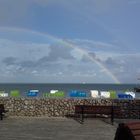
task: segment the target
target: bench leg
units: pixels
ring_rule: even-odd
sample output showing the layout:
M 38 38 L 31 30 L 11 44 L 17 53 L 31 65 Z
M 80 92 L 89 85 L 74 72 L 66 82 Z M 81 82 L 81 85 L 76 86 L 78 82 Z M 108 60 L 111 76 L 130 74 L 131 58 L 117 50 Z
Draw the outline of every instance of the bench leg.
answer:
M 85 108 L 81 107 L 82 112 L 81 115 L 81 123 L 84 123 L 84 109 Z
M 82 114 L 80 114 L 80 119 L 82 124 L 84 121 L 84 115 Z
M 111 123 L 113 126 L 114 122 L 114 109 L 112 105 L 111 114 Z
M 3 114 L 0 114 L 0 119 L 3 120 Z
M 114 122 L 114 118 L 112 114 L 111 116 L 111 123 L 113 126 Z

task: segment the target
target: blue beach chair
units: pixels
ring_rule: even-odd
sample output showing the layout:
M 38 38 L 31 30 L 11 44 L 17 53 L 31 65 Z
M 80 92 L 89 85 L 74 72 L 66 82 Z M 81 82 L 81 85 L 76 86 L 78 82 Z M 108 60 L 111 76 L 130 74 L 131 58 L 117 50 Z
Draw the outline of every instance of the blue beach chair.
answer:
M 37 97 L 39 93 L 39 91 L 37 90 L 30 90 L 27 94 L 28 97 Z
M 70 92 L 69 95 L 71 97 L 87 97 L 86 93 L 87 92 L 74 90 Z
M 134 98 L 130 95 L 128 95 L 124 93 L 118 93 L 118 98 L 121 99 L 132 99 Z

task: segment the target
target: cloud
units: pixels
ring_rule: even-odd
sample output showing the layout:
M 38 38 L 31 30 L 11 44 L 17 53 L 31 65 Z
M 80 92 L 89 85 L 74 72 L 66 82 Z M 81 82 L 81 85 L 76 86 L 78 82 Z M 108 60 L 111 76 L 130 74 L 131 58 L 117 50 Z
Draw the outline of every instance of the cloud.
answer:
M 71 53 L 71 51 L 74 49 L 67 47 L 58 45 L 54 46 L 56 45 L 52 45 L 50 46 L 51 50 L 48 57 L 49 61 L 55 61 L 59 59 L 59 58 L 64 59 L 74 59 L 74 58 Z
M 27 60 L 28 61 L 19 62 L 19 65 L 21 65 L 21 67 L 26 68 L 33 68 L 37 66 L 35 61 Z
M 137 54 L 135 53 L 133 54 L 125 52 L 125 54 L 118 49 L 117 51 L 117 46 L 113 45 L 115 44 L 110 44 L 101 42 L 82 40 L 77 39 L 75 40 L 69 40 L 69 42 L 71 42 L 84 50 L 88 51 L 88 55 L 106 67 L 121 81 L 125 83 L 130 83 L 134 82 L 135 83 L 134 77 L 138 77 L 136 76 L 139 75 L 139 68 L 140 62 L 139 63 L 140 56 L 138 52 Z M 77 55 L 77 59 L 78 59 L 84 63 L 88 63 L 90 65 L 89 63 L 90 59 L 84 54 L 81 54 Z M 103 44 L 97 49 L 95 49 L 98 44 Z M 102 69 L 100 69 L 101 74 L 106 72 Z M 75 55 L 79 53 L 77 52 L 75 50 Z M 115 48 L 116 46 L 116 50 L 112 50 Z M 102 51 L 105 50 L 107 51 Z M 98 73 L 97 75 L 99 75 Z M 133 74 L 133 78 L 132 76 Z
M 75 50 L 74 49 L 69 47 L 66 47 L 62 45 L 56 44 L 58 45 L 52 45 L 35 43 L 25 42 L 16 42 L 9 40 L 5 39 L 1 39 L 0 41 L 0 45 L 1 53 L 0 51 L 1 56 L 0 61 L 1 59 L 1 64 L 7 66 L 9 70 L 11 69 L 15 69 L 19 71 L 23 70 L 23 69 L 28 71 L 32 69 L 33 70 L 39 69 L 37 70 L 45 69 L 43 68 L 51 69 L 51 67 L 58 67 L 62 64 L 64 66 L 60 66 L 63 68 L 66 65 L 70 64 L 78 60 L 77 57 L 74 57 L 74 54 L 71 52 Z M 80 52 L 77 52 L 77 56 L 78 54 Z
M 112 63 L 112 64 L 117 62 L 114 61 L 113 63 L 112 56 L 114 57 L 119 54 L 122 53 L 120 46 L 115 45 L 117 44 L 102 42 L 103 41 L 98 41 L 83 39 L 73 39 L 69 40 L 65 40 L 68 42 L 72 44 L 77 46 L 80 49 L 82 49 L 82 53 L 77 54 L 79 50 L 77 49 L 73 50 L 76 52 L 74 53 L 76 57 L 80 60 L 85 61 L 83 62 L 91 61 L 90 57 L 91 58 L 95 60 L 101 63 L 108 63 L 106 64 Z M 111 57 L 108 57 L 109 56 Z
M 98 52 L 111 52 L 109 53 L 113 52 L 118 53 L 122 51 L 122 46 L 117 45 L 119 44 L 105 42 L 92 40 L 82 39 L 72 39 L 70 40 L 65 40 L 68 42 L 77 46 L 81 47 L 83 50 L 89 51 L 93 52 L 91 51 Z
M 6 57 L 13 57 L 13 58 L 15 57 L 19 59 L 19 60 L 23 60 L 27 59 L 32 60 L 36 60 L 43 57 L 44 56 L 48 56 L 50 52 L 50 44 L 33 43 L 31 42 L 14 41 L 6 39 L 0 39 L 0 53 L 1 55 L 0 60 L 5 58 Z
M 140 73 L 139 74 L 139 69 L 140 61 L 139 63 L 140 55 L 136 54 L 123 54 L 119 55 L 119 53 L 117 57 L 117 55 L 113 57 L 114 56 L 108 57 L 103 61 L 102 62 L 107 68 L 111 70 L 113 74 L 117 76 L 123 83 L 134 83 L 138 82 L 136 80 Z
M 0 69 L 0 78 L 4 81 L 8 80 L 6 81 L 11 82 L 9 81 L 24 82 L 36 81 L 39 82 L 42 78 L 42 82 L 46 82 L 46 80 L 50 79 L 50 82 L 55 82 L 60 80 L 64 82 L 81 82 L 85 82 L 98 81 L 98 82 L 102 81 L 112 81 L 111 77 L 106 79 L 105 77 L 109 77 L 106 73 L 102 73 L 99 71 L 100 67 L 95 63 L 90 61 L 87 56 L 85 56 L 85 53 L 79 50 L 79 48 L 69 48 L 65 46 L 58 44 L 44 44 L 28 42 L 19 42 L 13 41 L 6 39 L 0 39 L 0 56 L 1 54 L 0 61 L 1 66 Z M 90 55 L 95 58 L 96 58 L 96 54 L 90 52 L 89 56 Z M 86 62 L 83 61 L 84 57 L 87 57 L 87 58 Z M 99 75 L 102 77 L 97 77 L 97 75 Z M 103 79 L 104 76 L 104 80 Z
M 98 62 L 101 63 L 102 63 L 102 62 L 98 56 L 97 56 L 95 52 L 88 52 L 87 55 L 83 55 L 81 61 L 84 62 L 89 62 L 89 61 L 93 62 L 93 60 Z
M 112 66 L 117 64 L 115 60 L 111 57 L 108 57 L 105 61 L 106 64 L 108 65 L 112 65 Z
M 7 57 L 5 58 L 4 58 L 2 62 L 6 64 L 7 65 L 14 65 L 16 62 L 17 58 L 13 57 Z
M 33 81 L 42 78 L 42 82 L 45 82 L 46 79 L 50 79 L 50 81 L 55 81 L 55 77 L 58 81 L 60 80 L 66 82 L 74 80 L 77 81 L 83 81 L 89 82 L 93 81 L 102 82 L 108 82 L 113 80 L 107 76 L 106 71 L 105 71 L 89 58 L 90 57 L 97 61 L 106 67 L 123 82 L 133 82 L 135 78 L 139 75 L 139 69 L 140 61 L 139 63 L 140 55 L 138 54 L 120 54 L 110 52 L 106 52 L 94 51 L 90 45 L 92 51 L 87 51 L 83 50 L 82 43 L 79 43 L 78 48 L 67 47 L 61 44 L 54 43 L 50 44 L 46 44 L 27 42 L 13 41 L 6 39 L 0 39 L 0 66 L 1 64 L 0 71 L 0 78 L 4 80 L 5 79 L 9 80 L 12 79 L 19 79 L 24 82 L 28 81 L 28 78 Z M 104 48 L 107 47 L 108 49 L 108 46 L 103 46 Z M 88 42 L 87 45 L 88 48 Z

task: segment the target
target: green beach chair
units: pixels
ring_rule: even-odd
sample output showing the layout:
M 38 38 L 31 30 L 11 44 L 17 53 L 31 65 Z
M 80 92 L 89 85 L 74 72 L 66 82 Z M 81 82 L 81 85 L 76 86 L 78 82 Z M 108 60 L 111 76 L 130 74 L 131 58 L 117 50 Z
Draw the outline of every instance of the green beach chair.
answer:
M 13 97 L 19 97 L 20 95 L 20 94 L 19 90 L 13 90 L 10 92 L 10 96 Z
M 53 93 L 44 93 L 44 95 L 43 96 L 47 98 L 63 98 L 65 94 L 64 93 L 63 91 L 58 91 L 58 92 L 51 94 Z
M 117 99 L 117 95 L 116 91 L 112 91 L 114 90 L 108 92 L 110 92 L 110 98 L 113 99 Z

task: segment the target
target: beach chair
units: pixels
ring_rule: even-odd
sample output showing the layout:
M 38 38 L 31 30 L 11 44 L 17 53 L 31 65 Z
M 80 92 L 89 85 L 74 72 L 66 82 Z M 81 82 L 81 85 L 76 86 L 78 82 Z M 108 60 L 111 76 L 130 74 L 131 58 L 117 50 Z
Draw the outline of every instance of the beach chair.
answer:
M 110 92 L 108 91 L 100 91 L 101 95 L 101 98 L 110 98 Z
M 95 98 L 100 98 L 99 91 L 97 90 L 90 90 L 91 96 L 91 97 L 97 99 Z

